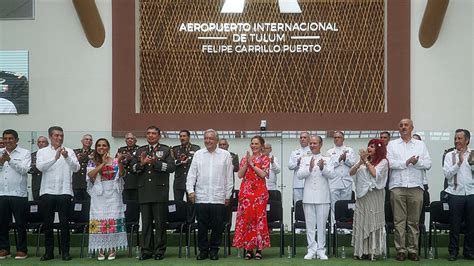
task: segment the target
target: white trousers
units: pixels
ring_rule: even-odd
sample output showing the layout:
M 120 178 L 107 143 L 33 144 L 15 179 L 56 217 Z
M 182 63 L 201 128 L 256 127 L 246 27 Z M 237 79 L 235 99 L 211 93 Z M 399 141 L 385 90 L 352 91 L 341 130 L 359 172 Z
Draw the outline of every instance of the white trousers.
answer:
M 293 205 L 296 205 L 296 202 L 300 200 L 303 200 L 303 196 L 304 188 L 293 188 Z
M 335 203 L 340 200 L 350 200 L 352 195 L 352 187 L 347 187 L 349 188 L 334 189 L 330 189 L 331 210 L 331 230 L 332 232 L 335 221 Z
M 317 251 L 324 252 L 326 251 L 325 247 L 326 243 L 326 224 L 330 209 L 330 204 L 319 204 L 303 203 L 303 206 L 305 217 L 308 248 L 308 251 L 312 251 L 314 254 Z M 315 236 L 317 230 L 317 241 L 316 243 Z

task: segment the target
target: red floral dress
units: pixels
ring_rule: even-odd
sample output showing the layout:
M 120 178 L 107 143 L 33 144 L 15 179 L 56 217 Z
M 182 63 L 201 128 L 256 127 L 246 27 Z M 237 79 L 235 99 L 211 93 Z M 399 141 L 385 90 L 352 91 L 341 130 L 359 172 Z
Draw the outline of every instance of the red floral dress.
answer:
M 233 241 L 233 245 L 239 248 L 243 248 L 247 250 L 252 250 L 254 249 L 261 250 L 270 246 L 270 240 L 268 230 L 266 212 L 267 202 L 269 197 L 265 179 L 258 176 L 252 168 L 248 167 L 241 184 L 239 194 L 235 233 Z M 269 157 L 263 155 L 253 159 L 254 165 L 268 173 L 270 165 L 270 161 Z M 246 156 L 240 161 L 240 168 L 246 164 Z

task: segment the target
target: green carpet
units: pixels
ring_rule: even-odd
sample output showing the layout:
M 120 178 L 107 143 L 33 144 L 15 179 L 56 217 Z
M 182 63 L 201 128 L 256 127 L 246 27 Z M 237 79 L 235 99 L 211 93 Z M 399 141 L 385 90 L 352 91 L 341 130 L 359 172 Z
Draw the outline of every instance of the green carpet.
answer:
M 251 260 L 247 261 L 236 257 L 236 249 L 232 249 L 232 255 L 226 258 L 221 257 L 219 261 L 212 261 L 208 260 L 202 261 L 196 261 L 194 255 L 190 258 L 178 258 L 178 247 L 169 247 L 163 261 L 148 260 L 143 262 L 138 260 L 133 257 L 130 259 L 124 251 L 119 252 L 117 259 L 114 261 L 98 261 L 94 258 L 79 258 L 79 248 L 75 247 L 70 250 L 74 260 L 67 262 L 62 261 L 56 252 L 56 259 L 46 262 L 41 262 L 38 257 L 34 257 L 34 247 L 30 247 L 31 254 L 33 256 L 21 261 L 10 258 L 4 260 L 0 260 L 0 265 L 75 265 L 140 265 L 144 264 L 179 265 L 237 265 L 241 263 L 248 265 L 262 265 L 266 266 L 285 265 L 312 265 L 320 263 L 326 265 L 368 265 L 372 264 L 395 265 L 401 265 L 403 264 L 392 258 L 384 260 L 379 260 L 375 262 L 353 260 L 350 255 L 353 249 L 347 246 L 346 250 L 347 258 L 345 259 L 330 257 L 328 261 L 315 261 L 317 260 L 305 261 L 303 257 L 307 251 L 303 247 L 299 247 L 295 258 L 279 257 L 279 249 L 276 247 L 264 250 L 263 254 L 264 259 L 260 261 Z M 416 265 L 441 265 L 445 266 L 451 263 L 446 260 L 447 256 L 447 248 L 440 248 L 439 252 L 440 258 L 431 260 L 424 259 L 416 263 Z M 451 264 L 461 265 L 473 265 L 473 261 L 469 261 L 461 259 Z M 405 261 L 403 265 L 415 265 L 413 261 Z M 391 254 L 394 254 L 394 250 L 391 250 Z
M 71 234 L 71 254 L 74 260 L 67 262 L 62 261 L 55 248 L 56 259 L 46 262 L 41 262 L 38 257 L 34 256 L 36 248 L 35 245 L 36 238 L 32 234 L 28 234 L 29 253 L 31 257 L 22 261 L 11 258 L 0 260 L 0 266 L 9 265 L 99 265 L 107 264 L 130 265 L 153 264 L 180 265 L 186 264 L 205 265 L 236 265 L 240 263 L 256 265 L 272 266 L 277 265 L 312 265 L 315 263 L 322 263 L 328 265 L 349 265 L 368 265 L 374 262 L 352 260 L 352 248 L 349 243 L 351 235 L 340 235 L 338 243 L 340 247 L 344 245 L 347 259 L 335 258 L 331 255 L 328 261 L 306 261 L 302 259 L 306 252 L 306 238 L 304 234 L 299 234 L 296 239 L 297 253 L 295 258 L 287 258 L 288 245 L 291 245 L 291 234 L 285 234 L 285 254 L 281 259 L 279 256 L 279 234 L 275 231 L 271 236 L 271 240 L 272 248 L 263 251 L 264 260 L 258 261 L 253 260 L 247 261 L 237 257 L 237 250 L 232 247 L 232 254 L 228 257 L 224 259 L 221 248 L 220 260 L 218 262 L 209 260 L 203 261 L 196 261 L 193 248 L 191 250 L 191 258 L 185 258 L 185 248 L 183 248 L 183 257 L 178 259 L 178 234 L 168 233 L 168 248 L 164 260 L 160 261 L 148 260 L 143 262 L 136 259 L 136 249 L 133 247 L 133 257 L 128 257 L 128 252 L 124 251 L 119 251 L 116 261 L 98 261 L 94 258 L 87 258 L 87 251 L 85 248 L 86 258 L 79 258 L 81 234 Z M 446 247 L 448 234 L 441 234 L 438 239 L 439 249 L 439 258 L 431 260 L 424 258 L 422 253 L 422 260 L 416 264 L 421 265 L 441 265 L 452 264 L 447 261 L 448 252 Z M 394 265 L 400 265 L 402 264 L 394 259 L 395 251 L 392 247 L 390 252 L 391 258 L 377 260 L 375 264 Z M 474 265 L 474 262 L 465 260 L 461 256 L 455 263 L 458 265 Z M 43 240 L 41 236 L 40 249 L 40 256 L 44 253 Z M 11 234 L 12 253 L 15 252 L 13 236 Z M 390 236 L 389 244 L 393 246 L 393 235 Z M 408 260 L 402 265 L 416 263 Z

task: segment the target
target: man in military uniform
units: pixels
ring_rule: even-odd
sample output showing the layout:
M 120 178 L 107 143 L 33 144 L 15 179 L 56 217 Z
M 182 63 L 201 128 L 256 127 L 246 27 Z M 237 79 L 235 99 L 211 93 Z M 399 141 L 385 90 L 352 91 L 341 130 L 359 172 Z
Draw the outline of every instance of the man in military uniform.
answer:
M 37 151 L 36 151 L 31 154 L 31 164 L 30 169 L 28 173 L 31 174 L 32 178 L 31 187 L 32 185 L 32 192 L 33 200 L 39 200 L 39 193 L 41 185 L 42 174 L 36 167 L 36 157 Z M 50 144 L 47 138 L 43 136 L 39 136 L 37 140 L 37 145 L 39 150 L 40 149 L 46 147 Z
M 127 133 L 125 136 L 125 140 L 126 146 L 120 147 L 118 150 L 117 155 L 122 154 L 124 158 L 123 160 L 123 164 L 126 174 L 124 177 L 124 182 L 123 199 L 124 201 L 129 200 L 133 200 L 138 201 L 138 193 L 137 178 L 135 174 L 132 169 L 132 164 L 131 166 L 132 159 L 136 151 L 140 147 L 136 145 L 137 139 L 132 133 Z
M 27 78 L 22 74 L 5 71 L 0 71 L 0 97 L 14 104 L 15 107 L 18 114 L 28 114 L 28 103 L 29 87 Z
M 239 159 L 238 155 L 234 153 L 229 151 L 230 155 L 231 153 L 233 169 L 233 173 L 237 173 L 239 170 L 240 165 L 239 164 Z M 218 144 L 219 148 L 228 151 L 229 147 L 229 144 L 226 138 L 220 138 L 218 142 Z M 230 203 L 227 207 L 226 220 L 230 225 L 232 222 L 232 214 L 233 210 L 232 209 L 233 207 Z M 235 174 L 233 175 L 232 196 L 234 199 L 238 197 L 237 193 L 234 193 L 235 187 Z
M 179 132 L 179 138 L 182 145 L 177 145 L 172 148 L 172 150 L 175 160 L 176 167 L 175 172 L 173 186 L 174 200 L 183 200 L 184 195 L 186 192 L 186 179 L 189 168 L 191 164 L 194 153 L 201 148 L 197 145 L 190 143 L 190 132 L 184 129 Z M 186 197 L 188 204 L 188 209 L 187 214 L 189 223 L 194 223 L 194 205 L 188 199 L 188 197 Z
M 148 144 L 139 148 L 136 152 L 132 162 L 132 168 L 137 175 L 138 181 L 138 188 L 140 208 L 142 216 L 142 236 L 143 242 L 140 260 L 146 260 L 152 258 L 154 253 L 154 260 L 163 260 L 166 249 L 166 222 L 168 210 L 169 190 L 169 176 L 175 169 L 175 164 L 170 147 L 159 143 L 160 137 L 160 129 L 155 126 L 148 126 L 146 133 L 146 137 Z M 157 232 L 153 238 L 153 228 Z
M 74 200 L 84 201 L 85 200 L 90 200 L 90 197 L 87 191 L 87 185 L 86 181 L 87 167 L 88 162 L 92 156 L 92 153 L 95 151 L 91 148 L 93 141 L 91 134 L 85 134 L 82 138 L 81 142 L 82 144 L 82 148 L 74 149 L 74 153 L 75 153 L 80 165 L 79 171 L 74 173 L 72 179 L 73 195 L 74 193 Z
M 239 171 L 239 159 L 238 155 L 232 152 L 230 152 L 231 156 L 232 156 L 233 172 L 235 173 Z M 229 147 L 229 144 L 226 138 L 221 138 L 219 141 L 219 148 L 228 151 Z M 234 185 L 235 183 L 235 177 L 234 179 Z

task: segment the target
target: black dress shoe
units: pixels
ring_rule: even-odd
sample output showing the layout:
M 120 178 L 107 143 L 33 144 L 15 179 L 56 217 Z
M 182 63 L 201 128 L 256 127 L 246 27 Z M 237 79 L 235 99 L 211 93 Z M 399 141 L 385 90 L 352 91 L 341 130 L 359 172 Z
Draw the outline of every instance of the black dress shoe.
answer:
M 62 260 L 67 261 L 73 260 L 72 259 L 72 258 L 69 253 L 63 253 L 62 258 Z
M 196 258 L 196 260 L 204 260 L 208 258 L 209 256 L 209 254 L 207 253 L 201 252 Z
M 219 258 L 218 254 L 211 254 L 210 256 L 210 260 L 218 260 Z
M 397 254 L 396 259 L 398 261 L 405 261 L 406 257 L 405 253 L 400 252 L 400 253 Z
M 157 260 L 163 260 L 164 259 L 164 255 L 162 254 L 159 254 L 155 255 L 154 259 Z
M 448 261 L 456 261 L 457 259 L 457 255 L 455 254 L 450 254 L 448 257 Z
M 145 253 L 141 255 L 139 259 L 140 260 L 147 260 L 152 258 L 152 255 L 150 254 Z
M 420 259 L 418 255 L 414 253 L 409 253 L 408 256 L 409 259 L 413 261 L 419 261 Z
M 44 254 L 40 259 L 40 261 L 46 261 L 54 259 L 54 255 L 52 254 Z
M 474 260 L 474 254 L 466 254 L 468 255 L 464 255 L 464 258 L 467 260 Z

